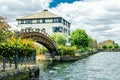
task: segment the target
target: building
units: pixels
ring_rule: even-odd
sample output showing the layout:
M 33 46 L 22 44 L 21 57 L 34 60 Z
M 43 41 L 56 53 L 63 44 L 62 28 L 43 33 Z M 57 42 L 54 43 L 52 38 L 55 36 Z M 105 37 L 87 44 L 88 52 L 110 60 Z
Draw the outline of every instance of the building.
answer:
M 98 47 L 97 40 L 93 39 L 92 42 L 92 48 L 93 48 L 97 49 Z
M 112 40 L 108 40 L 103 43 L 105 44 L 114 45 L 116 43 Z
M 43 10 L 43 11 L 36 13 L 26 16 L 22 17 L 17 19 L 18 23 L 18 27 L 20 27 L 21 31 L 24 32 L 29 32 L 34 30 L 36 31 L 43 30 L 47 32 L 48 34 L 57 33 L 55 32 L 65 33 L 66 35 L 70 35 L 70 23 L 68 21 L 61 17 L 48 11 L 49 10 Z
M 99 43 L 99 48 L 103 48 L 101 47 L 105 44 L 106 45 L 113 45 L 111 46 L 115 45 L 115 42 L 112 40 L 107 40 Z

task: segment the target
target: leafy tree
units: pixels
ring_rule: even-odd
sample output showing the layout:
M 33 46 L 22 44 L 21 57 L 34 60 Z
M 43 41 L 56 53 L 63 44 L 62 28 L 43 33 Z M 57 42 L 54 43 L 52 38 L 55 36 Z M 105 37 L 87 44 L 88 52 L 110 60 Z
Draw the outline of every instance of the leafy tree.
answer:
M 65 44 L 67 40 L 67 38 L 65 34 L 59 33 L 55 33 L 51 35 L 52 37 L 58 45 L 65 45 Z
M 80 29 L 76 29 L 78 30 L 73 31 L 71 35 L 71 44 L 77 46 L 77 48 L 86 48 L 91 46 L 91 39 L 84 30 Z
M 105 44 L 103 44 L 102 47 L 103 49 L 107 49 L 107 45 Z
M 114 46 L 115 49 L 118 49 L 119 47 L 118 43 L 117 45 L 116 43 Z
M 13 33 L 8 30 L 9 25 L 5 25 L 8 23 L 4 22 L 0 22 L 0 42 L 1 42 L 5 41 L 7 37 L 11 34 Z
M 108 45 L 108 48 L 111 49 L 112 49 L 113 46 L 112 45 Z

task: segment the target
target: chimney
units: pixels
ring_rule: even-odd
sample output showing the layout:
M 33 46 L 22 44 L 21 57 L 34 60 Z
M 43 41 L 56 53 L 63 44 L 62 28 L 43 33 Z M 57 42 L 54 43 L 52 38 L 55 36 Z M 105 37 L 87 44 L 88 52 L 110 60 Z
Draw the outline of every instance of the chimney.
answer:
M 44 11 L 48 11 L 46 8 Z

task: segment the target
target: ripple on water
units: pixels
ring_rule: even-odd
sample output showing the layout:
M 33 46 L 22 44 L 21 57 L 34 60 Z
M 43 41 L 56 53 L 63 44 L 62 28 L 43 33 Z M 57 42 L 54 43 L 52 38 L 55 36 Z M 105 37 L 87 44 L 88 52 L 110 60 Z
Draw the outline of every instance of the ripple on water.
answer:
M 43 76 L 43 79 L 41 80 L 120 80 L 120 52 L 114 53 L 116 52 L 105 53 L 107 52 L 101 52 L 87 58 L 80 60 L 70 63 L 60 63 L 56 65 L 53 65 L 53 68 L 50 69 L 50 68 L 42 73 L 41 72 L 41 76 Z

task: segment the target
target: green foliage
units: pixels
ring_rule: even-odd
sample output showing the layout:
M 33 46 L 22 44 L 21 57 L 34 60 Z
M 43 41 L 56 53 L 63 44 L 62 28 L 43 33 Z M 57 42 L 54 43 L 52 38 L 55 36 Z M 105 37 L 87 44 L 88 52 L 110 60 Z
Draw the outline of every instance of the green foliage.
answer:
M 10 34 L 11 36 L 12 32 L 8 30 L 8 26 L 4 25 L 4 23 L 2 22 L 0 22 L 0 42 L 6 41 L 6 39 Z
M 87 34 L 84 30 L 78 29 L 74 31 L 73 31 L 71 35 L 71 44 L 77 46 L 77 48 L 82 48 L 91 47 L 92 41 L 92 40 Z
M 59 45 L 65 45 L 65 44 L 67 40 L 67 38 L 65 34 L 61 33 L 55 33 L 51 35 L 53 39 L 54 39 L 58 46 Z
M 103 49 L 107 49 L 107 45 L 105 44 L 103 44 L 102 47 Z
M 24 55 L 29 56 L 30 56 L 32 52 L 32 50 L 36 50 L 37 48 L 34 44 L 32 40 L 30 39 L 24 39 L 18 38 L 18 42 L 16 44 L 16 38 L 14 36 L 10 39 L 6 41 L 8 42 L 4 42 L 0 43 L 0 52 L 3 57 L 8 57 L 6 58 L 13 57 L 14 57 L 16 53 L 16 48 L 18 51 L 18 56 L 26 56 Z M 16 47 L 17 44 L 17 49 Z
M 48 49 L 45 47 L 41 47 L 40 49 L 40 53 L 42 54 L 46 54 L 44 53 L 48 52 Z
M 112 49 L 113 46 L 112 45 L 108 45 L 108 48 L 111 49 Z
M 69 47 L 63 46 L 59 46 L 58 49 L 60 53 L 61 56 L 65 55 L 69 55 L 74 56 L 75 55 L 76 47 L 74 46 Z
M 114 46 L 115 49 L 118 49 L 119 47 L 118 43 L 117 45 L 116 43 Z

